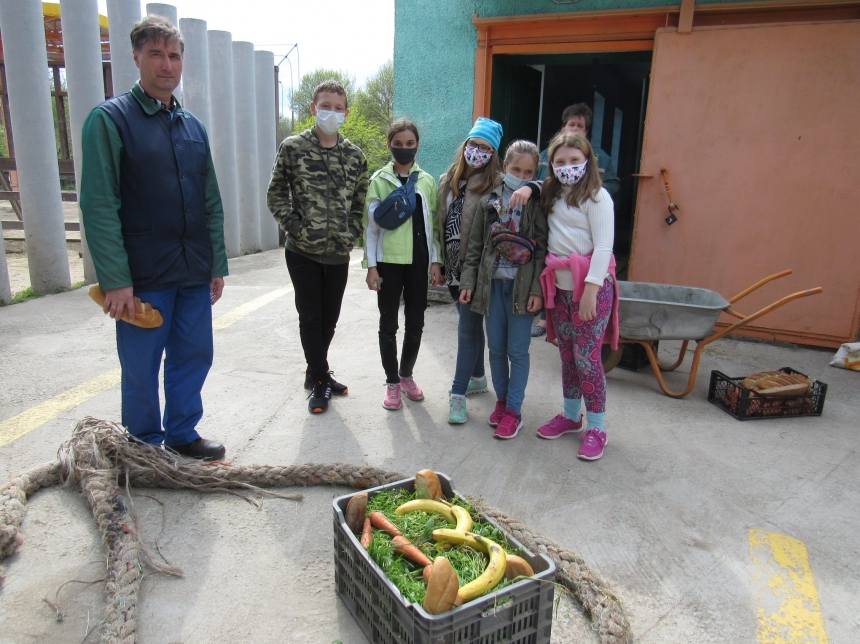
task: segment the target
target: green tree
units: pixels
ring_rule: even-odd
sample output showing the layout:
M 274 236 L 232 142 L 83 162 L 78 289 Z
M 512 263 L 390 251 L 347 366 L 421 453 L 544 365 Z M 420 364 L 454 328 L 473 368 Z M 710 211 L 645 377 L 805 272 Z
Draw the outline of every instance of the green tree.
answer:
M 311 114 L 309 105 L 313 100 L 314 91 L 318 85 L 327 80 L 335 80 L 341 83 L 347 91 L 347 97 L 353 97 L 356 89 L 354 77 L 345 72 L 320 68 L 302 77 L 298 88 L 290 92 L 290 105 L 297 123 L 308 118 Z M 296 126 L 295 131 L 302 131 Z
M 356 108 L 359 108 L 363 116 L 369 121 L 387 132 L 388 126 L 393 122 L 394 92 L 394 80 L 393 61 L 389 60 L 367 81 L 365 88 L 359 91 L 354 102 Z

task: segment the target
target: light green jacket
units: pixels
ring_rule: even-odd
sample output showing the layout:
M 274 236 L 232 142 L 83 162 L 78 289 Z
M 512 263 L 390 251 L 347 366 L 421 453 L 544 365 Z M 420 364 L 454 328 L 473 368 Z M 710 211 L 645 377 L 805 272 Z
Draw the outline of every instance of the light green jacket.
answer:
M 411 264 L 413 256 L 413 221 L 412 216 L 396 229 L 388 230 L 381 228 L 374 219 L 375 208 L 393 191 L 402 185 L 394 170 L 393 160 L 376 172 L 371 178 L 367 196 L 363 222 L 365 233 L 365 252 L 362 264 L 363 268 L 374 267 L 379 262 L 398 264 Z M 421 196 L 425 234 L 428 243 L 429 263 L 443 263 L 437 218 L 437 187 L 434 178 L 414 163 L 409 173 L 419 173 L 415 191 Z

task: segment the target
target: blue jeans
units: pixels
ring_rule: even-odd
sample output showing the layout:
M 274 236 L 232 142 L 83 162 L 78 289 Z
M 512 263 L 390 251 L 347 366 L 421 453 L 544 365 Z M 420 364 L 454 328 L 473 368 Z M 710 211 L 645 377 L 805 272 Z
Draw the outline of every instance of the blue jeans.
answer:
M 470 378 L 481 379 L 485 377 L 484 357 L 485 349 L 485 339 L 483 325 L 483 316 L 472 312 L 470 305 L 461 305 L 458 301 L 455 305 L 459 314 L 457 355 L 454 379 L 452 385 L 451 394 L 465 395 Z M 456 287 L 451 287 L 453 296 Z
M 152 444 L 185 445 L 200 437 L 195 428 L 203 413 L 201 391 L 213 360 L 212 306 L 210 299 L 210 286 L 177 287 L 145 292 L 135 292 L 136 296 L 160 311 L 164 321 L 159 328 L 145 329 L 120 321 L 116 323 L 117 348 L 122 369 L 121 395 L 122 399 L 122 424 L 139 440 Z M 162 430 L 158 379 L 163 354 L 165 405 Z
M 514 313 L 513 298 L 514 280 L 492 279 L 486 327 L 492 383 L 497 399 L 505 399 L 507 408 L 519 413 L 523 402 L 530 368 L 529 350 L 531 342 L 532 313 Z

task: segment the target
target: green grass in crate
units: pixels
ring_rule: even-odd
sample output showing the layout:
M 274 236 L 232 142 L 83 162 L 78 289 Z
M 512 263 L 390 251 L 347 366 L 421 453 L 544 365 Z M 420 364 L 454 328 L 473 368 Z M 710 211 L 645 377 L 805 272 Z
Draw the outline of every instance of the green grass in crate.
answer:
M 415 512 L 400 516 L 394 513 L 397 507 L 416 498 L 415 493 L 404 490 L 385 490 L 375 494 L 368 500 L 368 513 L 379 510 L 398 528 L 407 539 L 422 550 L 432 562 L 438 556 L 446 556 L 457 574 L 461 587 L 483 574 L 488 562 L 487 556 L 466 546 L 446 547 L 433 540 L 432 531 L 442 528 L 454 528 L 441 515 L 422 512 Z M 392 539 L 386 532 L 374 528 L 372 541 L 368 550 L 369 554 L 408 601 L 419 604 L 423 603 L 426 590 L 422 568 L 401 556 L 391 544 Z M 471 532 L 488 538 L 500 545 L 510 554 L 520 554 L 510 547 L 503 533 L 491 524 L 481 520 L 471 505 L 457 496 L 451 503 L 467 508 L 474 522 Z M 504 578 L 492 591 L 499 590 L 513 583 Z

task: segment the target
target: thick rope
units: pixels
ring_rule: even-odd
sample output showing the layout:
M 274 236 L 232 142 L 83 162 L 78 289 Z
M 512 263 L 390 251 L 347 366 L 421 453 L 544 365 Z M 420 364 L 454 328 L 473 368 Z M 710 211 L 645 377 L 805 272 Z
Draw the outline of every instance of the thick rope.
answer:
M 137 617 L 138 595 L 145 565 L 161 573 L 182 576 L 180 568 L 156 561 L 141 543 L 133 511 L 121 487 L 169 488 L 232 493 L 258 505 L 256 498 L 264 496 L 300 500 L 303 496 L 279 494 L 266 488 L 324 485 L 339 485 L 362 489 L 388 484 L 407 477 L 401 474 L 372 467 L 338 463 L 285 466 L 232 466 L 226 463 L 188 462 L 168 451 L 134 441 L 119 425 L 87 417 L 76 424 L 71 439 L 60 447 L 57 461 L 37 467 L 12 479 L 0 489 L 0 560 L 13 554 L 23 542 L 18 530 L 26 513 L 26 499 L 40 489 L 62 482 L 66 486 L 78 484 L 89 502 L 107 550 L 107 570 L 101 644 L 133 644 L 137 642 Z M 570 590 L 590 615 L 602 643 L 609 644 L 630 644 L 632 636 L 621 602 L 608 586 L 578 555 L 533 532 L 521 522 L 475 500 L 474 506 L 507 530 L 532 552 L 543 553 L 553 559 L 557 568 L 556 580 Z M 0 566 L 0 586 L 6 570 Z
M 474 508 L 497 523 L 533 553 L 545 554 L 556 564 L 556 581 L 565 586 L 578 600 L 590 616 L 593 626 L 603 644 L 629 644 L 633 642 L 632 632 L 620 599 L 600 576 L 595 573 L 579 555 L 532 531 L 521 521 L 509 517 L 497 509 L 486 506 L 479 499 L 469 499 Z
M 0 488 L 0 561 L 12 555 L 23 542 L 19 529 L 25 515 L 27 498 L 43 487 L 49 487 L 59 482 L 61 469 L 59 461 L 55 461 L 34 468 L 13 478 Z M 0 566 L 0 588 L 2 585 L 6 570 L 4 566 Z

